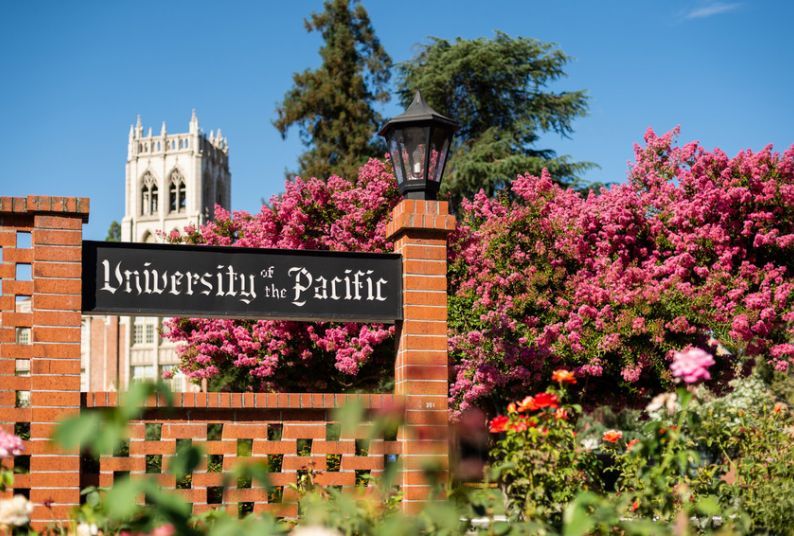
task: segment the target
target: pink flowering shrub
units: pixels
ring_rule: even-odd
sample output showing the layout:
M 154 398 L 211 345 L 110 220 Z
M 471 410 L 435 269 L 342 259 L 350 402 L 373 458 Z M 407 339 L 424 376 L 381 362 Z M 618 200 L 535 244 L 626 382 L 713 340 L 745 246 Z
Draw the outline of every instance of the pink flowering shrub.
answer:
M 680 147 L 673 144 L 677 131 L 659 136 L 648 130 L 643 148 L 637 145 L 628 183 L 585 195 L 556 186 L 548 175 L 518 177 L 508 194 L 492 200 L 480 194 L 464 205 L 450 255 L 450 349 L 457 366 L 450 396 L 457 408 L 495 404 L 525 392 L 529 385 L 541 385 L 549 370 L 562 366 L 575 371 L 585 395 L 597 395 L 598 403 L 617 402 L 621 395 L 648 395 L 672 381 L 669 365 L 675 349 L 688 346 L 721 350 L 726 356 L 718 359 L 723 370 L 742 358 L 767 358 L 779 370 L 786 370 L 794 359 L 793 271 L 794 262 L 794 146 L 781 156 L 768 147 L 757 153 L 745 150 L 732 159 L 719 150 L 708 152 L 695 142 Z
M 182 370 L 193 380 L 210 379 L 214 388 L 269 390 L 284 390 L 298 388 L 320 390 L 345 388 L 358 377 L 358 383 L 375 383 L 382 379 L 376 364 L 393 359 L 393 327 L 375 324 L 335 323 L 306 323 L 287 321 L 243 321 L 223 319 L 173 319 L 168 325 L 167 337 L 181 343 Z M 168 237 L 174 242 L 270 248 L 381 252 L 391 251 L 392 245 L 384 239 L 388 213 L 399 200 L 395 181 L 384 162 L 372 159 L 362 167 L 355 182 L 332 176 L 328 181 L 297 178 L 286 183 L 286 192 L 273 197 L 256 215 L 241 212 L 229 213 L 216 207 L 215 220 L 199 228 L 187 228 L 184 235 Z
M 760 358 L 784 372 L 794 360 L 794 282 L 794 147 L 780 155 L 767 148 L 759 152 L 743 151 L 732 159 L 719 150 L 708 152 L 696 143 L 675 145 L 676 131 L 660 136 L 648 131 L 645 146 L 637 146 L 628 182 L 585 195 L 555 185 L 548 175 L 519 177 L 503 195 L 492 200 L 481 194 L 458 210 L 458 228 L 450 238 L 450 352 L 455 364 L 450 398 L 457 411 L 473 405 L 494 411 L 527 390 L 543 390 L 552 371 L 561 367 L 576 374 L 578 395 L 603 404 L 650 396 L 669 386 L 674 379 L 669 368 L 675 349 L 697 347 L 716 356 L 711 372 L 719 381 L 734 364 Z M 208 378 L 251 389 L 336 389 L 383 376 L 381 366 L 393 357 L 393 330 L 379 325 L 180 319 L 171 323 L 169 337 L 183 343 L 182 368 L 193 379 Z M 399 198 L 387 164 L 370 159 L 354 182 L 333 176 L 329 181 L 294 179 L 257 214 L 216 212 L 216 220 L 173 239 L 193 243 L 283 248 L 376 251 L 390 251 L 384 232 L 388 214 Z

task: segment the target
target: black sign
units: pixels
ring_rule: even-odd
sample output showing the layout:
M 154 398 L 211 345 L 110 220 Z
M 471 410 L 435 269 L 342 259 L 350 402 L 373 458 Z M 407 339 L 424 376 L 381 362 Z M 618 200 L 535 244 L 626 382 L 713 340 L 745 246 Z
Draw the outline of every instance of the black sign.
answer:
M 154 316 L 230 317 L 236 318 L 384 322 L 389 323 L 402 318 L 401 260 L 399 254 L 379 254 L 158 244 L 122 243 L 83 241 L 82 311 L 89 314 L 124 314 Z

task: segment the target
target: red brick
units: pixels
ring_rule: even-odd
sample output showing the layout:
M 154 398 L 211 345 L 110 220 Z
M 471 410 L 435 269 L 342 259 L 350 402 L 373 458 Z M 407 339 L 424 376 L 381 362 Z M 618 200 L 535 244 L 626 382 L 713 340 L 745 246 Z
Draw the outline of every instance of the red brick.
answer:
M 402 334 L 400 341 L 400 350 L 410 351 L 417 350 L 421 351 L 428 350 L 447 350 L 448 345 L 448 341 L 447 337 L 439 335 L 426 335 Z
M 73 479 L 64 474 L 60 482 L 51 484 L 59 487 L 41 488 L 35 488 L 31 489 L 31 501 L 35 503 L 51 502 L 65 504 L 78 504 L 80 496 L 79 493 L 79 473 Z M 38 519 L 47 519 L 46 515 Z
M 419 260 L 412 260 L 408 258 L 403 263 L 404 274 L 417 275 L 437 275 L 446 276 L 447 270 L 445 261 Z
M 52 327 L 34 326 L 33 331 L 33 340 L 38 343 L 51 342 L 80 343 L 81 339 L 81 331 L 79 325 L 76 327 Z
M 33 315 L 30 313 L 3 312 L 2 315 L 2 325 L 5 327 L 14 327 L 18 326 L 23 327 L 30 327 L 33 323 Z
M 79 392 L 81 384 L 79 375 L 37 375 L 33 377 L 33 389 L 41 391 L 75 391 Z
M 448 310 L 446 306 L 432 306 L 406 305 L 404 308 L 404 320 L 435 320 L 446 321 L 448 316 Z
M 401 378 L 405 380 L 449 380 L 449 369 L 445 362 L 439 366 L 415 365 L 406 366 L 399 371 Z
M 79 405 L 75 407 L 33 407 L 30 411 L 32 412 L 30 420 L 34 422 L 56 422 L 77 413 Z
M 2 384 L 4 390 L 14 391 L 19 390 L 30 390 L 31 382 L 31 377 L 27 376 L 12 376 L 8 377 L 2 378 Z
M 447 382 L 439 381 L 400 381 L 396 380 L 397 386 L 396 390 L 399 394 L 408 395 L 406 394 L 419 395 L 437 395 L 448 394 L 448 387 Z
M 449 416 L 448 411 L 442 409 L 437 411 L 425 409 L 419 410 L 410 410 L 406 411 L 405 423 L 411 425 L 430 425 L 443 426 L 448 424 Z
M 56 375 L 73 374 L 79 375 L 81 370 L 81 365 L 78 359 L 51 359 L 35 358 L 31 360 L 31 374 L 52 374 Z
M 405 259 L 417 259 L 443 261 L 447 261 L 447 252 L 446 243 L 441 241 L 436 245 L 423 244 L 425 245 L 409 243 L 404 246 L 400 252 Z
M 297 439 L 301 438 L 312 439 L 324 439 L 326 436 L 326 432 L 325 423 L 313 424 L 307 424 L 285 423 L 283 430 L 283 439 Z
M 82 271 L 82 265 L 79 263 L 53 262 L 44 262 L 40 261 L 33 263 L 33 268 L 32 268 L 34 277 L 47 277 L 70 278 L 81 279 Z
M 27 249 L 15 248 L 4 248 L 3 261 L 7 263 L 25 264 L 29 264 L 33 263 L 33 249 Z
M 33 294 L 33 281 L 2 280 L 2 293 L 6 295 L 20 295 L 29 296 Z
M 442 285 L 431 284 L 432 288 L 421 288 L 417 285 L 404 287 L 406 291 L 403 296 L 403 300 L 404 305 L 416 305 L 443 306 L 447 306 L 447 295 L 445 290 L 446 284 L 446 280 L 442 278 L 436 279 L 428 278 L 428 284 L 432 281 L 441 281 Z
M 55 407 L 70 408 L 68 407 L 80 408 L 80 394 L 79 390 L 69 392 L 37 391 L 37 378 L 33 379 L 33 387 L 31 395 L 31 404 L 35 411 L 36 408 Z
M 38 294 L 80 294 L 82 290 L 82 283 L 80 279 L 56 278 L 34 278 L 34 292 Z
M 36 295 L 33 300 L 33 306 L 34 310 L 54 310 L 77 311 L 81 309 L 81 295 Z
M 80 332 L 79 328 L 75 330 L 77 333 L 77 340 L 69 343 L 57 343 L 54 341 L 35 341 L 42 344 L 34 344 L 36 354 L 41 357 L 57 359 L 80 359 Z M 45 329 L 57 329 L 55 328 L 42 328 Z M 59 328 L 62 329 L 73 329 L 71 328 Z
M 34 248 L 34 261 L 63 261 L 70 262 L 81 261 L 82 256 L 81 247 L 77 246 L 43 246 Z
M 60 229 L 81 230 L 83 223 L 80 218 L 60 216 L 37 215 L 35 219 L 36 228 L 41 229 Z
M 82 230 L 43 230 L 37 228 L 33 230 L 33 243 L 37 248 L 42 245 L 72 245 L 77 246 L 81 245 L 82 239 Z
M 61 311 L 47 311 L 35 310 L 32 316 L 33 323 L 39 326 L 68 326 L 72 327 L 79 326 L 81 321 L 81 315 L 78 311 L 73 312 Z
M 404 334 L 419 335 L 434 335 L 447 336 L 447 323 L 442 321 L 410 320 L 406 319 L 403 323 L 402 328 Z

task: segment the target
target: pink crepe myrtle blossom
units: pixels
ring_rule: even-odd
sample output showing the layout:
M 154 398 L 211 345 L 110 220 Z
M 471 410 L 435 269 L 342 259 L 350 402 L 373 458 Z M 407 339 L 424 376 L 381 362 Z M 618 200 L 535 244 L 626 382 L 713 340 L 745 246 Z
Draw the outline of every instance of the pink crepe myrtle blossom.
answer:
M 0 458 L 20 455 L 24 449 L 22 439 L 15 435 L 4 431 L 0 426 Z

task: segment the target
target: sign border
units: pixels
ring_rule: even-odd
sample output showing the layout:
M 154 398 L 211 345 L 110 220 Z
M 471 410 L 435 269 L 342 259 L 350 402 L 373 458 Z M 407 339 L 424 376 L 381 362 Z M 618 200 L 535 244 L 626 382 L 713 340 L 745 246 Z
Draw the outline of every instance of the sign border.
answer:
M 297 249 L 263 248 L 209 245 L 120 242 L 113 242 L 90 240 L 83 240 L 81 246 L 82 269 L 81 274 L 81 312 L 86 315 L 98 315 L 209 318 L 249 320 L 276 320 L 310 322 L 329 322 L 333 323 L 346 322 L 395 324 L 403 319 L 404 302 L 403 289 L 403 266 L 400 262 L 400 276 L 397 282 L 397 289 L 399 316 L 395 318 L 364 317 L 354 311 L 336 314 L 334 319 L 320 319 L 310 316 L 285 314 L 263 315 L 235 315 L 229 314 L 204 316 L 181 310 L 163 308 L 156 311 L 140 309 L 133 313 L 129 308 L 107 308 L 86 310 L 88 306 L 95 307 L 95 297 L 89 291 L 89 286 L 83 283 L 87 280 L 94 280 L 96 289 L 97 274 L 96 269 L 96 252 L 98 247 L 117 249 L 141 247 L 148 249 L 175 251 L 181 250 L 199 252 L 267 254 L 296 256 L 357 258 L 402 259 L 402 255 L 398 253 L 379 253 Z

